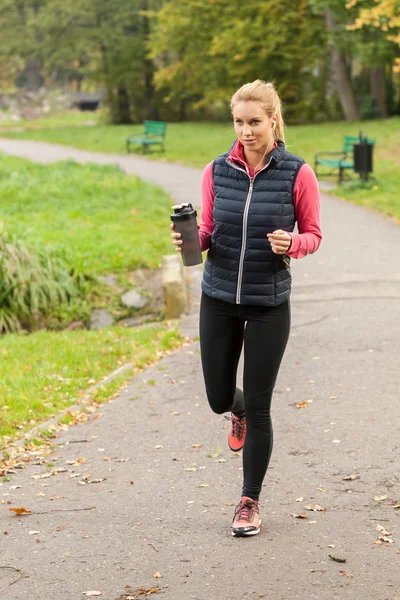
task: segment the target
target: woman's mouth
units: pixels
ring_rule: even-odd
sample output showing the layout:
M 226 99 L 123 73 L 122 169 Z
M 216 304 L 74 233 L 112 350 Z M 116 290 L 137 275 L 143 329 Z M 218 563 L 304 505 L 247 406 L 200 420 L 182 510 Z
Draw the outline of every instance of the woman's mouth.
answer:
M 256 143 L 255 142 L 256 140 L 254 139 L 243 139 L 243 143 L 248 144 Z

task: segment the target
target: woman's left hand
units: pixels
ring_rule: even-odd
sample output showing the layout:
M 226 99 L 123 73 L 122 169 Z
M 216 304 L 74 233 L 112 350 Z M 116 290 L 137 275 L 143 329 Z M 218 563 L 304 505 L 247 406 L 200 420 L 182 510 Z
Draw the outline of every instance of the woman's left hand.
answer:
M 271 233 L 267 234 L 267 237 L 271 244 L 272 251 L 276 254 L 285 254 L 289 249 L 291 245 L 291 236 L 288 232 L 278 229 Z

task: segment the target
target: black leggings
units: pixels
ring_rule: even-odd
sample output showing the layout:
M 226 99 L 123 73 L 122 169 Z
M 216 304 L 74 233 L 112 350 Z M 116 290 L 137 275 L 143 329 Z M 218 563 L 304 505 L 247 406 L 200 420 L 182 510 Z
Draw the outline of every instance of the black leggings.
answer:
M 244 478 L 242 495 L 258 500 L 271 455 L 273 442 L 273 433 L 270 413 L 272 394 L 289 335 L 290 325 L 290 306 L 289 301 L 274 307 L 267 307 L 251 305 L 236 305 L 220 300 L 214 299 L 203 293 L 201 301 L 200 316 L 200 339 L 202 366 L 206 390 L 210 406 L 215 413 L 221 414 L 239 405 L 244 395 L 244 404 L 247 426 L 247 430 L 243 453 L 243 472 Z M 244 357 L 243 394 L 236 386 L 236 377 L 239 358 L 244 344 Z

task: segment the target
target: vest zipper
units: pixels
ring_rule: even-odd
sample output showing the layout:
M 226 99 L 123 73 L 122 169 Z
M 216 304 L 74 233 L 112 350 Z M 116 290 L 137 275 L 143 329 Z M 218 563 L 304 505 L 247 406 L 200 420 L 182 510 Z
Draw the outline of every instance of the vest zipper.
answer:
M 246 200 L 243 219 L 242 232 L 242 241 L 240 257 L 239 264 L 238 277 L 236 297 L 236 304 L 240 304 L 241 295 L 241 291 L 243 272 L 244 257 L 246 248 L 247 236 L 247 222 L 249 209 L 254 185 L 254 181 L 258 174 L 264 170 L 271 164 L 272 156 L 268 163 L 259 171 L 252 178 L 245 170 L 238 167 L 228 160 L 227 159 L 227 163 L 234 168 L 245 173 L 249 177 L 250 183 L 248 194 Z
M 242 234 L 242 243 L 239 264 L 238 277 L 236 297 L 236 303 L 240 304 L 241 287 L 242 283 L 243 269 L 244 258 L 246 246 L 247 236 L 247 220 L 251 198 L 253 190 L 254 178 L 250 178 L 250 182 L 249 191 L 246 200 L 243 219 Z

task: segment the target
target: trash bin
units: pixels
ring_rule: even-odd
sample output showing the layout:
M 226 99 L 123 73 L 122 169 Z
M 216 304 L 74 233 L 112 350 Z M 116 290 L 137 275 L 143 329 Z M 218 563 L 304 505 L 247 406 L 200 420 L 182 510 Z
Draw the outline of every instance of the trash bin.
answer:
M 360 178 L 367 180 L 368 178 L 368 174 L 373 171 L 373 144 L 369 142 L 368 138 L 364 136 L 360 132 L 359 138 L 359 142 L 354 144 L 353 149 L 354 171 L 360 174 Z

